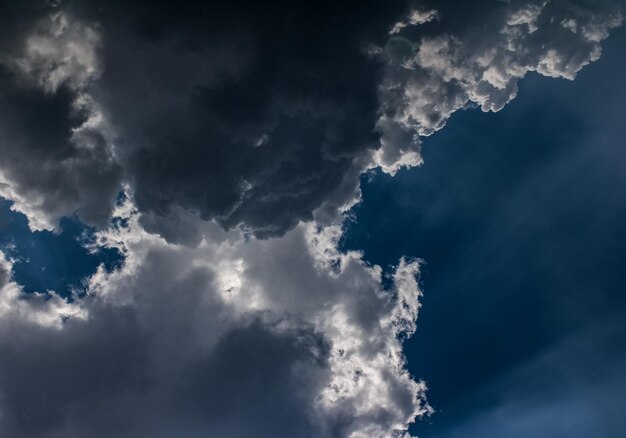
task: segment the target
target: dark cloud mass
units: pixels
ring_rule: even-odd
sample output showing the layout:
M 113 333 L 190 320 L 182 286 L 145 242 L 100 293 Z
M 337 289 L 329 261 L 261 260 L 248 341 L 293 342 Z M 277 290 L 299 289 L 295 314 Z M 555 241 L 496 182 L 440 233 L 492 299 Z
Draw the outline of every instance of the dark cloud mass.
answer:
M 92 321 L 72 321 L 61 332 L 32 327 L 26 330 L 4 329 L 0 352 L 4 358 L 0 375 L 3 392 L 2 436 L 21 437 L 184 437 L 225 436 L 232 437 L 319 436 L 318 427 L 312 424 L 313 418 L 307 414 L 313 402 L 310 398 L 324 381 L 326 351 L 323 341 L 303 329 L 296 332 L 273 330 L 260 322 L 236 328 L 224 335 L 212 350 L 196 347 L 194 357 L 173 357 L 165 345 L 159 345 L 158 334 L 148 332 L 131 309 L 102 308 Z
M 258 237 L 279 236 L 302 221 L 326 222 L 359 199 L 358 174 L 378 164 L 389 172 L 420 164 L 419 137 L 441 129 L 452 113 L 473 104 L 495 112 L 517 95 L 517 81 L 531 70 L 552 77 L 574 78 L 577 71 L 600 56 L 600 43 L 623 18 L 617 2 L 537 1 L 487 4 L 474 7 L 435 2 L 419 4 L 364 2 L 184 2 L 173 8 L 170 2 L 66 2 L 60 5 L 34 2 L 32 7 L 5 3 L 5 46 L 0 60 L 4 113 L 2 128 L 4 154 L 9 157 L 2 171 L 2 195 L 15 200 L 17 209 L 28 214 L 34 228 L 53 228 L 63 215 L 77 213 L 89 224 L 106 225 L 116 193 L 124 188 L 132 192 L 146 227 L 177 242 L 197 242 L 201 232 L 180 224 L 181 213 L 217 222 L 227 230 L 239 226 Z M 479 28 L 462 17 L 479 15 L 486 17 Z M 36 130 L 26 129 L 34 119 L 46 121 Z
M 97 45 L 98 37 L 91 28 L 68 23 L 59 15 L 49 15 L 45 8 L 10 2 L 0 3 L 0 112 L 2 116 L 0 120 L 0 195 L 15 200 L 15 208 L 28 214 L 33 229 L 55 228 L 62 216 L 77 213 L 87 224 L 103 226 L 108 223 L 121 179 L 121 169 L 112 156 L 105 138 L 98 128 L 99 118 L 88 95 L 83 94 L 87 79 L 95 68 L 91 45 Z M 48 41 L 59 32 L 63 32 L 54 42 Z
M 180 206 L 230 228 L 241 224 L 259 237 L 282 234 L 302 220 L 310 220 L 314 211 L 324 204 L 335 209 L 355 197 L 357 176 L 367 164 L 367 152 L 379 147 L 374 127 L 378 108 L 376 90 L 383 63 L 366 55 L 365 48 L 385 37 L 387 24 L 404 11 L 402 3 L 382 7 L 374 2 L 243 2 L 184 3 L 172 11 L 170 3 L 109 3 L 89 15 L 104 28 L 103 63 L 107 66 L 94 91 L 116 130 L 116 151 L 128 174 L 139 209 L 165 218 Z

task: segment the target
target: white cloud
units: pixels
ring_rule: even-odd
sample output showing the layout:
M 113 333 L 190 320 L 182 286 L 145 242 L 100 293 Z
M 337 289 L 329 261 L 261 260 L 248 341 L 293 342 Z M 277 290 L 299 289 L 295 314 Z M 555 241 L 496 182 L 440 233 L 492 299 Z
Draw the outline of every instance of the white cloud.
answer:
M 412 9 L 409 13 L 406 20 L 397 22 L 392 28 L 389 33 L 391 35 L 399 33 L 400 31 L 408 26 L 414 26 L 426 23 L 438 19 L 438 12 L 433 9 L 426 10 Z
M 538 29 L 537 25 L 537 21 L 547 2 L 547 0 L 542 3 L 534 4 L 533 3 L 525 5 L 519 9 L 511 13 L 508 17 L 506 22 L 507 26 L 515 26 L 526 25 L 528 29 L 528 33 L 532 34 Z
M 610 30 L 622 23 L 622 14 L 618 3 L 606 2 L 578 6 L 569 2 L 551 3 L 547 1 L 517 2 L 500 4 L 493 15 L 478 27 L 470 23 L 467 29 L 452 33 L 443 33 L 422 36 L 414 45 L 413 53 L 408 53 L 401 59 L 391 57 L 385 80 L 380 89 L 383 112 L 378 123 L 378 129 L 381 134 L 383 147 L 376 156 L 389 155 L 390 159 L 376 159 L 384 170 L 393 174 L 399 167 L 419 164 L 419 137 L 430 135 L 442 128 L 453 113 L 468 106 L 477 105 L 484 111 L 499 111 L 518 94 L 517 82 L 529 72 L 535 72 L 548 77 L 574 79 L 579 70 L 600 57 L 601 49 L 600 42 L 607 37 Z

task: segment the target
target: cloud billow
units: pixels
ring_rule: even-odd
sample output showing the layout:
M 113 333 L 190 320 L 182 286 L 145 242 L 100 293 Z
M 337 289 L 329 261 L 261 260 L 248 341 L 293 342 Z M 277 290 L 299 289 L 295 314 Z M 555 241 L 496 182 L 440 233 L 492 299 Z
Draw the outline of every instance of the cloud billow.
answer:
M 452 114 L 461 109 L 477 106 L 484 111 L 499 111 L 518 94 L 518 81 L 531 71 L 546 76 L 573 80 L 580 69 L 599 58 L 601 53 L 600 42 L 608 36 L 611 29 L 621 25 L 624 13 L 622 5 L 616 1 L 588 2 L 539 0 L 527 2 L 507 2 L 491 8 L 471 4 L 475 16 L 482 15 L 479 27 L 470 18 L 460 24 L 447 14 L 441 12 L 441 25 L 416 36 L 416 41 L 410 40 L 415 34 L 414 26 L 407 25 L 395 31 L 385 47 L 380 49 L 391 61 L 380 89 L 382 114 L 377 124 L 383 146 L 377 154 L 378 161 L 385 171 L 393 173 L 401 166 L 419 164 L 419 137 L 428 136 L 441 129 Z M 471 17 L 471 12 L 448 5 L 448 9 L 458 9 Z M 446 30 L 446 20 L 450 21 L 451 30 Z
M 58 297 L 26 296 L 10 277 L 11 263 L 3 257 L 0 326 L 0 384 L 2 388 L 0 432 L 9 436 L 59 437 L 64 436 L 207 436 L 349 436 L 356 437 L 383 436 L 393 430 L 403 431 L 410 420 L 430 411 L 423 399 L 424 385 L 414 381 L 404 368 L 401 339 L 414 331 L 418 307 L 417 262 L 400 261 L 390 289 L 383 288 L 380 269 L 366 264 L 357 252 L 342 254 L 336 250 L 338 230 L 331 228 L 322 232 L 301 225 L 280 239 L 250 241 L 237 232 L 226 233 L 215 227 L 213 239 L 195 247 L 175 246 L 142 230 L 136 211 L 126 209 L 127 226 L 118 226 L 97 235 L 102 245 L 119 248 L 126 256 L 124 267 L 108 273 L 103 267 L 89 280 L 87 296 L 70 304 Z

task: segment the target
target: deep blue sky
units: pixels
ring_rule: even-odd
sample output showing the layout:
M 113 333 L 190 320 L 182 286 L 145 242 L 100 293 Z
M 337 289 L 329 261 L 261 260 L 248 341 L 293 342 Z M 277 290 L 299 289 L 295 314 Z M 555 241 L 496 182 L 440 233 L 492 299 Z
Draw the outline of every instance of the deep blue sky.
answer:
M 429 383 L 429 401 L 438 412 L 412 429 L 422 438 L 626 437 L 626 329 L 625 262 L 626 258 L 626 113 L 625 60 L 626 32 L 621 28 L 607 40 L 601 60 L 582 70 L 575 81 L 557 80 L 531 75 L 521 82 L 518 98 L 497 114 L 471 110 L 455 114 L 444 129 L 424 141 L 422 168 L 399 172 L 394 178 L 377 173 L 363 179 L 363 202 L 353 210 L 357 222 L 350 223 L 344 247 L 363 249 L 367 260 L 388 267 L 404 255 L 425 259 L 422 280 L 425 295 L 416 334 L 405 346 L 411 373 Z
M 70 298 L 73 292 L 82 293 L 84 279 L 95 272 L 102 262 L 109 271 L 119 264 L 121 260 L 119 253 L 114 249 L 101 248 L 95 253 L 89 253 L 84 247 L 93 237 L 93 230 L 85 227 L 75 218 L 66 218 L 61 221 L 61 228 L 58 233 L 44 231 L 31 233 L 29 229 L 26 217 L 10 210 L 11 203 L 0 197 L 0 249 L 8 256 L 14 259 L 13 274 L 17 282 L 23 286 L 26 292 L 43 292 L 51 290 Z

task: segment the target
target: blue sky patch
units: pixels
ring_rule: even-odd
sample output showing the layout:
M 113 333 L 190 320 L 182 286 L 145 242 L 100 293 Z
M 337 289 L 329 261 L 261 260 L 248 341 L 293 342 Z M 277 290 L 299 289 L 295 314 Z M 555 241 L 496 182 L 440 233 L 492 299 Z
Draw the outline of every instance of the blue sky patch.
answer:
M 84 290 L 83 283 L 102 263 L 108 272 L 120 266 L 123 261 L 122 257 L 116 249 L 108 248 L 99 248 L 93 253 L 86 249 L 85 245 L 92 241 L 94 230 L 84 225 L 75 218 L 65 218 L 61 220 L 59 233 L 44 231 L 30 232 L 25 215 L 10 210 L 11 202 L 0 198 L 0 248 L 14 260 L 13 269 L 14 279 L 23 286 L 25 292 L 44 292 L 51 290 L 65 297 L 71 297 L 74 292 L 81 294 Z

